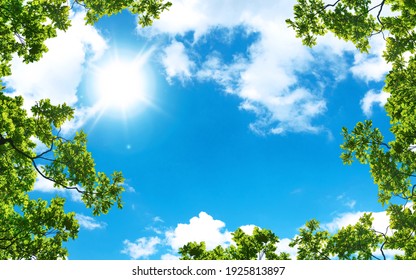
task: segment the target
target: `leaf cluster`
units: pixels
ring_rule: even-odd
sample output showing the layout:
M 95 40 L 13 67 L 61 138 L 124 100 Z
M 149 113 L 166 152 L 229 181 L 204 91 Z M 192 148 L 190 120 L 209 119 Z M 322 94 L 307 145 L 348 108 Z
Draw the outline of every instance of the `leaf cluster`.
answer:
M 110 16 L 118 13 L 126 9 L 133 13 L 138 15 L 138 22 L 142 27 L 146 27 L 152 25 L 154 20 L 160 18 L 160 14 L 164 11 L 169 9 L 172 4 L 163 0 L 136 0 L 118 1 L 114 0 L 110 1 L 96 0 L 77 0 L 74 2 L 86 8 L 87 13 L 86 16 L 86 22 L 89 24 L 93 24 L 97 21 L 104 16 Z
M 260 259 L 275 260 L 285 260 L 290 259 L 289 254 L 285 253 L 276 254 L 276 246 L 279 241 L 278 237 L 271 231 L 266 229 L 262 229 L 255 227 L 252 234 L 246 234 L 243 230 L 239 229 L 232 233 L 233 237 L 232 239 L 234 243 L 227 247 L 224 248 L 221 244 L 212 250 L 207 250 L 205 242 L 190 242 L 179 249 L 179 252 L 182 260 L 256 260 Z
M 299 234 L 294 238 L 290 244 L 291 247 L 297 247 L 297 258 L 303 260 L 329 260 L 333 259 L 346 260 L 361 260 L 380 259 L 374 253 L 384 241 L 385 234 L 379 233 L 372 229 L 372 223 L 373 219 L 371 214 L 364 214 L 355 225 L 349 225 L 344 227 L 334 234 L 330 234 L 328 230 L 321 229 L 318 221 L 314 219 L 307 222 L 305 227 L 301 228 Z M 382 248 L 379 253 L 384 256 Z

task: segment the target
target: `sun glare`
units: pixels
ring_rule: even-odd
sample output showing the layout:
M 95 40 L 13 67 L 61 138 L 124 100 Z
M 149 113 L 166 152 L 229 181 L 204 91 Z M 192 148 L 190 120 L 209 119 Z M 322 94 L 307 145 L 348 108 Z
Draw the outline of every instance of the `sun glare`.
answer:
M 110 112 L 117 115 L 121 113 L 123 115 L 133 113 L 150 102 L 148 90 L 147 90 L 145 73 L 143 69 L 147 58 L 143 55 L 139 55 L 134 58 L 129 60 L 116 57 L 111 59 L 97 69 L 94 82 L 94 90 L 100 110 Z

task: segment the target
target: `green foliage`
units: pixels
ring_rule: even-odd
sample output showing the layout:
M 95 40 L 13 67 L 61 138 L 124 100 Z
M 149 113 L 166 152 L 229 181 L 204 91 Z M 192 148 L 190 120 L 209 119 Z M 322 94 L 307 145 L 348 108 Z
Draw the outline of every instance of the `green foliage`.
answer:
M 79 0 L 71 1 L 71 7 L 67 0 L 35 0 L 31 1 L 17 0 L 0 0 L 0 78 L 11 74 L 10 62 L 14 53 L 23 58 L 23 61 L 27 63 L 39 60 L 47 50 L 44 41 L 57 36 L 57 30 L 67 30 L 70 25 L 70 9 L 76 5 L 86 10 L 86 23 L 93 24 L 99 20 L 102 16 L 109 16 L 120 12 L 125 9 L 129 10 L 133 13 L 138 15 L 140 24 L 144 27 L 152 24 L 154 19 L 158 19 L 161 13 L 170 7 L 172 3 L 161 0 L 131 0 L 127 1 L 85 0 Z
M 329 250 L 328 246 L 329 238 L 329 234 L 327 231 L 319 230 L 319 222 L 313 219 L 309 221 L 305 224 L 305 227 L 300 229 L 299 235 L 295 237 L 289 245 L 293 247 L 297 245 L 298 246 L 297 253 L 297 259 L 314 260 L 324 260 L 329 259 Z
M 383 55 L 384 59 L 392 65 L 392 70 L 386 75 L 384 91 L 390 94 L 385 108 L 391 124 L 390 131 L 394 137 L 388 144 L 378 128 L 374 128 L 371 120 L 360 122 L 350 131 L 346 128 L 341 129 L 345 140 L 341 147 L 343 151 L 341 158 L 345 164 L 351 164 L 355 159 L 369 166 L 371 175 L 378 188 L 378 200 L 383 205 L 387 205 L 387 213 L 390 218 L 390 228 L 392 235 L 371 231 L 369 217 L 365 215 L 355 227 L 340 230 L 336 235 L 337 243 L 332 244 L 333 237 L 328 242 L 328 246 L 335 246 L 338 250 L 330 249 L 340 258 L 350 255 L 350 249 L 359 250 L 357 258 L 368 259 L 372 252 L 379 245 L 382 253 L 384 248 L 401 250 L 405 255 L 396 255 L 397 259 L 416 259 L 415 249 L 416 239 L 416 197 L 414 177 L 416 176 L 416 154 L 414 148 L 416 141 L 416 9 L 416 1 L 398 0 L 380 0 L 378 4 L 368 0 L 339 0 L 326 5 L 320 0 L 298 0 L 298 4 L 294 7 L 294 18 L 286 21 L 296 32 L 304 44 L 311 47 L 316 44 L 316 38 L 330 32 L 341 39 L 354 43 L 359 51 L 367 53 L 370 47 L 369 40 L 374 35 L 381 34 L 387 43 Z M 400 205 L 391 202 L 394 197 L 403 198 L 404 204 Z M 389 9 L 395 13 L 382 17 L 382 9 Z M 354 230 L 360 232 L 355 240 Z M 345 244 L 351 244 L 349 249 L 344 248 Z
M 56 36 L 58 30 L 66 31 L 70 25 L 70 9 L 77 5 L 86 11 L 86 23 L 93 24 L 103 16 L 115 14 L 126 8 L 139 16 L 139 23 L 143 26 L 148 26 L 165 10 L 172 4 L 161 0 L 123 1 L 106 1 L 102 0 L 80 1 L 52 0 L 0 0 L 0 177 L 0 259 L 50 259 L 67 258 L 67 250 L 62 247 L 63 242 L 76 238 L 79 230 L 79 226 L 74 213 L 65 213 L 64 208 L 64 198 L 57 197 L 49 201 L 41 199 L 35 200 L 31 199 L 29 194 L 33 189 L 38 175 L 53 182 L 55 188 L 63 188 L 80 193 L 82 200 L 87 208 L 91 208 L 94 215 L 106 214 L 115 203 L 120 209 L 122 205 L 121 197 L 123 178 L 121 172 L 115 172 L 109 177 L 104 173 L 96 171 L 93 157 L 86 149 L 87 139 L 85 132 L 78 132 L 70 141 L 60 135 L 60 128 L 64 122 L 73 118 L 74 110 L 65 104 L 53 106 L 48 99 L 42 100 L 32 107 L 30 116 L 23 108 L 23 97 L 9 97 L 3 92 L 5 88 L 1 83 L 1 78 L 11 74 L 10 63 L 14 55 L 21 57 L 25 63 L 38 61 L 47 50 L 45 41 Z M 35 138 L 47 147 L 45 151 L 36 154 Z
M 92 208 L 95 215 L 107 212 L 115 203 L 121 208 L 121 198 L 123 178 L 120 172 L 115 172 L 110 180 L 104 173 L 96 173 L 92 156 L 86 149 L 86 136 L 83 132 L 77 133 L 72 140 L 65 139 L 59 135 L 59 127 L 67 120 L 72 119 L 73 109 L 64 104 L 57 106 L 52 106 L 48 100 L 43 100 L 31 108 L 32 116 L 28 116 L 27 112 L 22 107 L 24 100 L 20 97 L 11 98 L 0 92 L 0 152 L 1 156 L 0 161 L 0 259 L 28 259 L 32 258 L 43 259 L 65 258 L 67 254 L 61 243 L 77 237 L 79 226 L 73 213 L 64 213 L 64 199 L 57 197 L 48 202 L 41 199 L 36 200 L 30 199 L 29 193 L 33 188 L 38 174 L 54 182 L 55 187 L 69 189 L 80 192 L 86 207 Z M 36 154 L 34 149 L 36 145 L 32 139 L 37 139 L 47 146 L 46 151 Z M 38 163 L 43 161 L 44 165 Z
M 137 14 L 139 18 L 139 24 L 143 27 L 152 25 L 154 19 L 159 19 L 161 13 L 166 10 L 171 6 L 171 2 L 166 2 L 163 0 L 142 0 L 138 1 L 136 0 L 118 1 L 88 0 L 80 0 L 75 2 L 85 7 L 87 11 L 86 17 L 86 21 L 88 24 L 92 24 L 96 22 L 100 18 L 104 16 L 109 16 L 118 13 L 123 10 L 127 9 L 134 14 Z
M 300 229 L 299 235 L 294 238 L 290 244 L 291 247 L 297 247 L 297 258 L 301 260 L 328 260 L 332 259 L 347 260 L 361 260 L 380 259 L 374 254 L 380 246 L 384 247 L 383 243 L 386 235 L 372 229 L 372 223 L 373 219 L 371 214 L 364 214 L 355 225 L 349 225 L 341 229 L 336 233 L 331 235 L 328 231 L 320 228 L 318 221 L 314 220 L 308 221 L 304 227 Z M 384 255 L 382 247 L 379 254 Z
M 264 258 L 268 260 L 285 260 L 290 259 L 287 253 L 276 254 L 276 244 L 280 241 L 274 233 L 269 230 L 255 227 L 252 235 L 247 234 L 239 228 L 232 234 L 233 236 L 232 240 L 236 243 L 225 248 L 219 245 L 212 250 L 206 250 L 205 242 L 190 242 L 179 249 L 179 252 L 182 260 L 255 260 Z

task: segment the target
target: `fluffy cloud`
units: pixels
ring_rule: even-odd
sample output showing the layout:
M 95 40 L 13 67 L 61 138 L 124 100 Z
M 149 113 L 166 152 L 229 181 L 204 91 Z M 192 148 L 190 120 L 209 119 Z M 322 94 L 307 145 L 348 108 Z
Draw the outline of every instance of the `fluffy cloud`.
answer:
M 193 78 L 203 81 L 210 80 L 220 84 L 225 92 L 238 95 L 241 100 L 240 109 L 252 112 L 258 117 L 250 126 L 252 130 L 261 133 L 309 132 L 316 133 L 324 130 L 321 126 L 314 124 L 315 119 L 322 115 L 326 110 L 326 101 L 322 93 L 325 86 L 325 80 L 317 69 L 322 69 L 334 76 L 331 80 L 343 79 L 348 71 L 342 57 L 344 52 L 354 50 L 353 46 L 336 39 L 332 36 L 326 36 L 313 52 L 303 46 L 292 30 L 287 27 L 284 20 L 292 16 L 292 2 L 266 0 L 261 2 L 245 1 L 207 1 L 197 0 L 193 1 L 175 0 L 170 10 L 162 15 L 151 28 L 138 32 L 145 35 L 167 34 L 175 39 L 166 47 L 162 61 L 169 82 L 176 77 L 182 82 L 186 79 Z M 258 34 L 258 39 L 246 43 L 246 51 L 243 55 L 234 52 L 232 62 L 224 62 L 220 55 L 221 50 L 212 50 L 211 54 L 204 58 L 191 56 L 196 47 L 204 43 L 204 39 L 211 31 L 226 29 L 232 35 L 234 30 L 242 27 L 247 34 Z M 316 85 L 307 87 L 300 75 L 311 75 L 321 81 Z M 180 42 L 182 35 L 193 34 L 192 42 L 185 45 Z M 365 60 L 363 57 L 356 65 L 364 67 Z M 356 68 L 357 75 L 365 70 Z M 319 56 L 319 61 L 313 58 Z
M 351 71 L 355 77 L 356 77 L 367 82 L 373 81 L 378 82 L 383 80 L 385 76 L 391 68 L 391 65 L 386 62 L 383 58 L 382 55 L 386 45 L 385 41 L 381 36 L 370 38 L 370 43 L 371 47 L 370 54 L 356 53 L 354 57 L 354 64 L 352 68 L 351 66 Z
M 160 244 L 161 244 L 161 239 L 157 237 L 151 237 L 149 238 L 143 237 L 138 239 L 134 242 L 130 242 L 129 240 L 126 240 L 122 243 L 124 244 L 124 248 L 121 252 L 125 254 L 127 254 L 133 259 L 145 258 L 152 255 L 156 253 L 156 246 Z
M 105 223 L 96 221 L 93 217 L 82 215 L 84 214 L 76 214 L 76 218 L 82 228 L 89 230 L 101 229 L 105 227 L 106 225 Z
M 380 93 L 376 93 L 375 91 L 371 90 L 366 93 L 364 97 L 361 101 L 361 107 L 364 113 L 367 117 L 371 117 L 372 113 L 372 109 L 374 105 L 379 105 L 377 106 L 383 107 L 387 102 L 387 100 L 390 95 L 382 90 Z
M 181 42 L 173 41 L 169 46 L 164 49 L 164 54 L 162 57 L 162 63 L 165 68 L 166 73 L 168 81 L 171 82 L 173 77 L 180 79 L 182 83 L 183 83 L 191 77 L 191 71 L 193 67 L 194 69 L 195 64 L 189 58 L 185 51 L 185 47 Z
M 165 233 L 166 237 L 166 242 L 173 250 L 177 251 L 181 247 L 189 242 L 194 242 L 192 241 L 200 242 L 205 241 L 207 249 L 210 250 L 214 248 L 219 245 L 224 245 L 228 244 L 231 240 L 231 234 L 228 230 L 224 230 L 225 223 L 219 220 L 214 220 L 213 217 L 204 212 L 200 212 L 198 217 L 194 217 L 190 219 L 189 224 L 178 224 L 176 228 Z

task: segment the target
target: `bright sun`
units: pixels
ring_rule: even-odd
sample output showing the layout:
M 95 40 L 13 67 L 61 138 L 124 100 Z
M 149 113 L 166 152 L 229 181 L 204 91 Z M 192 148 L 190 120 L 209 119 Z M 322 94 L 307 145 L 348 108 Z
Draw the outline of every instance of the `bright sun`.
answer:
M 149 97 L 146 85 L 146 79 L 143 68 L 147 58 L 143 55 L 139 55 L 132 59 L 113 58 L 97 69 L 94 84 L 96 96 L 99 106 L 102 111 L 116 111 L 113 113 L 125 113 L 135 111 L 139 105 L 143 106 L 149 103 Z

